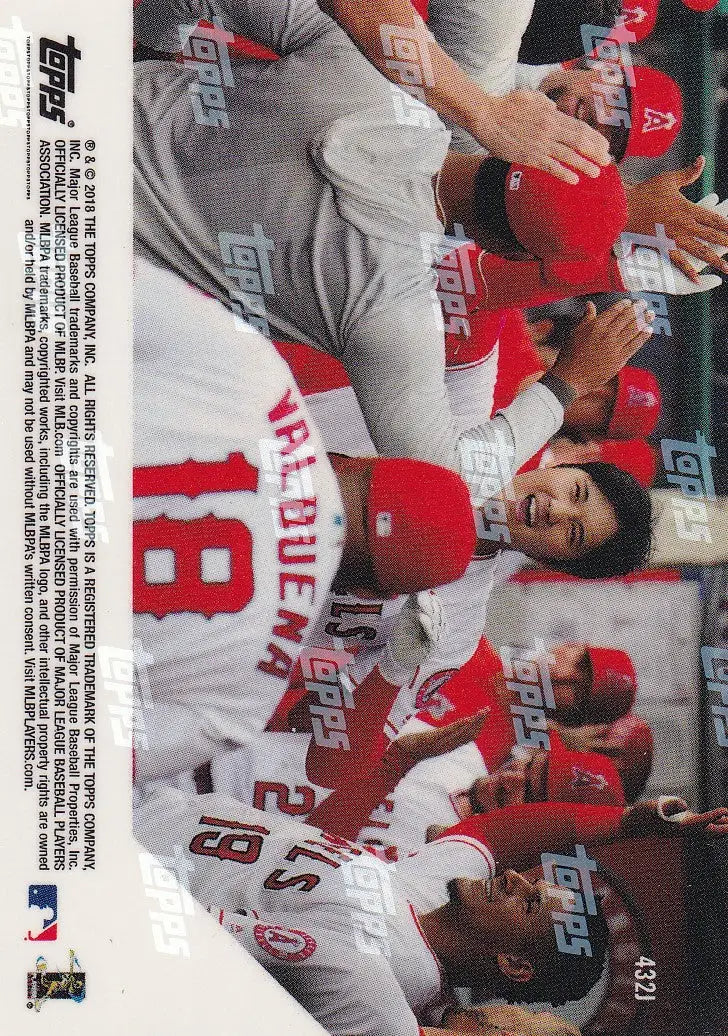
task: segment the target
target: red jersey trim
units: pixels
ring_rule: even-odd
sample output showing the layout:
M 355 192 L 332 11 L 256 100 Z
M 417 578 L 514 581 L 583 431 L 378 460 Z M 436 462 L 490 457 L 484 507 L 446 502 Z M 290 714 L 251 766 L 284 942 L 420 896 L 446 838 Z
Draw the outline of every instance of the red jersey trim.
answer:
M 477 840 L 473 836 L 453 835 L 446 834 L 435 840 L 438 842 L 452 842 L 464 844 L 476 850 L 486 861 L 493 875 L 495 875 L 496 869 L 496 863 L 492 853 L 486 844 Z

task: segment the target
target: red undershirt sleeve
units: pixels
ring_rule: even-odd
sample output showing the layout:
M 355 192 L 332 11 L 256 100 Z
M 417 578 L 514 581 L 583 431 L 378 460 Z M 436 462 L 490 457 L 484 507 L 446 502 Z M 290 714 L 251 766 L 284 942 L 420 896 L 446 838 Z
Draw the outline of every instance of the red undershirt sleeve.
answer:
M 497 861 L 503 866 L 518 869 L 526 867 L 543 852 L 559 852 L 571 849 L 577 844 L 604 844 L 618 837 L 625 810 L 621 807 L 609 807 L 547 802 L 517 805 L 470 817 L 445 832 L 447 836 L 461 834 L 475 838 L 489 847 Z
M 348 748 L 326 746 L 311 740 L 306 761 L 307 775 L 310 781 L 326 788 L 337 788 L 346 784 L 361 786 L 363 774 L 368 774 L 381 760 L 386 746 L 384 725 L 401 687 L 387 682 L 376 665 L 372 672 L 352 691 L 353 705 L 345 710 L 347 721 L 346 735 Z

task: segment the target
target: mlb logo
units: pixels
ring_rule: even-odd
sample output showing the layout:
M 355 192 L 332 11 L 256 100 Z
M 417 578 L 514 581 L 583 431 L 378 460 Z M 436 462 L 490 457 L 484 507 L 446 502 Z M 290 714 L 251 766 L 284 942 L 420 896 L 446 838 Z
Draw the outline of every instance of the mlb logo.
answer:
M 517 191 L 520 186 L 522 178 L 522 171 L 516 169 L 511 175 L 509 182 L 509 190 L 513 191 Z
M 29 928 L 26 938 L 30 941 L 55 941 L 57 937 L 57 885 L 31 885 L 28 892 Z
M 375 526 L 376 530 L 376 536 L 380 538 L 389 538 L 392 534 L 392 516 L 390 512 L 379 512 L 376 516 Z

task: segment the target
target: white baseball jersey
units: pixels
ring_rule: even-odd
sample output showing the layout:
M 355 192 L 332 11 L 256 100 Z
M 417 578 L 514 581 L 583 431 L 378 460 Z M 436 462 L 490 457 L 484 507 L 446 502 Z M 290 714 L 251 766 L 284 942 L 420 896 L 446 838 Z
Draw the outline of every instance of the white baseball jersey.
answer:
M 351 651 L 356 654 L 355 673 L 360 680 L 373 668 L 380 650 L 388 640 L 394 620 L 405 598 L 382 601 L 330 594 L 308 636 L 308 642 L 316 646 Z M 352 388 L 347 386 L 307 395 L 306 402 L 329 451 L 363 457 L 376 455 L 376 449 L 369 435 L 359 404 Z M 461 366 L 448 366 L 445 371 L 445 381 L 450 404 L 458 417 L 474 417 L 491 414 L 498 361 L 498 345 L 497 341 L 488 354 L 476 362 Z M 468 606 L 472 606 L 471 596 L 490 593 L 487 571 L 494 572 L 494 562 L 482 561 L 471 567 L 463 578 L 467 584 L 464 590 Z M 483 622 L 472 646 L 471 655 L 483 631 Z M 452 624 L 454 631 L 462 624 L 459 616 Z M 364 657 L 371 654 L 369 661 Z
M 135 274 L 134 633 L 142 649 L 136 654 L 142 712 L 136 742 L 137 776 L 142 779 L 178 772 L 208 761 L 218 751 L 243 743 L 262 730 L 281 699 L 307 629 L 321 605 L 340 561 L 345 525 L 338 485 L 313 422 L 287 368 L 270 343 L 220 305 L 171 274 L 139 260 Z
M 169 860 L 181 846 L 191 893 L 232 931 L 267 966 L 299 969 L 286 984 L 333 1036 L 397 1036 L 418 1033 L 418 1021 L 430 1025 L 440 1020 L 449 997 L 438 960 L 425 939 L 417 917 L 448 902 L 446 882 L 454 877 L 492 878 L 496 868 L 488 848 L 471 838 L 444 839 L 394 867 L 352 843 L 332 837 L 312 827 L 255 810 L 220 795 L 191 796 L 171 789 L 158 789 L 143 801 L 136 812 L 136 836 L 148 850 Z M 359 1021 L 356 1030 L 346 1028 L 353 1011 Z M 229 915 L 242 911 L 248 922 Z
M 359 833 L 359 841 L 406 850 L 424 845 L 430 824 L 450 826 L 462 819 L 458 811 L 473 782 L 489 773 L 478 747 L 472 742 L 452 752 L 417 764 L 400 782 Z M 384 730 L 393 739 L 405 725 L 408 731 L 425 727 L 413 714 L 425 709 L 443 720 L 453 708 L 447 697 L 447 680 L 471 659 L 482 636 L 493 563 L 488 561 L 473 561 L 462 579 L 438 590 L 445 611 L 446 633 L 444 643 L 422 666 L 411 683 L 401 688 Z M 308 734 L 265 733 L 241 750 L 217 756 L 210 767 L 214 791 L 224 793 L 261 809 L 304 818 L 332 793 L 310 781 L 306 773 L 306 755 L 311 738 Z M 356 723 L 356 710 L 347 714 L 347 724 Z M 379 655 L 375 652 L 366 652 L 372 667 Z
M 416 712 L 431 706 L 438 689 L 448 677 L 465 665 L 473 655 L 484 633 L 490 595 L 499 563 L 499 556 L 489 559 L 476 559 L 471 562 L 463 576 L 454 582 L 438 589 L 445 616 L 445 635 L 438 648 L 421 666 L 413 683 L 403 687 L 393 706 L 385 730 L 392 739 Z M 447 708 L 446 701 L 441 707 Z
M 309 733 L 263 732 L 247 745 L 236 751 L 219 755 L 210 763 L 212 786 L 216 793 L 224 794 L 266 812 L 277 812 L 290 818 L 305 820 L 309 813 L 331 794 L 331 790 L 312 783 L 306 776 L 306 756 L 311 738 Z
M 358 841 L 395 851 L 398 858 L 408 851 L 425 845 L 429 826 L 436 825 L 449 828 L 469 816 L 472 811 L 468 806 L 468 793 L 476 779 L 488 776 L 488 770 L 478 747 L 473 741 L 444 755 L 422 761 L 408 772 L 381 806 L 372 813 L 369 824 L 360 830 Z M 427 729 L 427 724 L 418 718 L 413 718 L 407 723 L 404 733 Z

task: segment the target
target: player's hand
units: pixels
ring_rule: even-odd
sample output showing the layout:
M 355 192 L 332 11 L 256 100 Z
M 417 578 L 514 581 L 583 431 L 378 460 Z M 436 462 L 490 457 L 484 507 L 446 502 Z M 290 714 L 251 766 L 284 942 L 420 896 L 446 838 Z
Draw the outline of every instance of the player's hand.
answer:
M 567 439 L 561 438 L 551 443 L 549 449 L 550 455 L 546 461 L 545 467 L 564 465 L 568 466 L 581 464 L 599 460 L 601 456 L 601 444 L 594 441 L 583 443 L 574 443 Z
M 556 732 L 569 750 L 580 752 L 596 752 L 607 755 L 619 754 L 617 748 L 612 744 L 610 736 L 611 724 L 595 724 L 572 727 L 550 721 L 547 726 Z
M 693 203 L 684 197 L 681 191 L 700 177 L 705 165 L 705 158 L 700 156 L 690 165 L 678 170 L 657 175 L 641 184 L 625 185 L 629 214 L 627 232 L 655 236 L 657 224 L 662 224 L 668 238 L 675 241 L 677 248 L 670 252 L 670 258 L 674 266 L 691 282 L 699 284 L 698 273 L 707 266 L 728 275 L 728 263 L 721 258 L 728 249 L 728 222 L 725 211 L 715 204 Z M 698 268 L 690 257 L 703 265 Z
M 485 813 L 511 806 L 523 804 L 526 800 L 526 787 L 527 781 L 525 760 L 512 760 L 487 777 L 479 778 L 471 788 L 471 800 L 477 804 L 477 812 Z
M 708 292 L 722 285 L 721 277 L 714 274 L 699 274 L 691 268 L 691 277 L 687 276 L 671 262 L 665 255 L 647 247 L 638 247 L 629 255 L 623 255 L 616 260 L 622 282 L 627 290 L 633 293 L 657 291 L 662 294 L 674 296 L 682 296 Z
M 586 124 L 561 113 L 554 102 L 541 92 L 519 89 L 501 97 L 488 97 L 488 105 L 479 105 L 475 119 L 465 126 L 488 150 L 492 155 L 510 163 L 517 163 L 543 170 L 568 183 L 579 183 L 579 172 L 596 178 L 602 168 L 611 162 L 606 138 Z
M 445 615 L 438 595 L 431 589 L 409 597 L 397 616 L 382 659 L 378 665 L 384 679 L 396 684 L 406 682 L 413 677 L 414 672 L 438 647 L 445 635 L 446 629 Z
M 623 837 L 675 836 L 686 836 L 698 834 L 713 836 L 721 836 L 728 835 L 728 808 L 720 807 L 701 814 L 693 812 L 685 801 L 678 797 L 664 796 L 658 800 L 639 802 L 625 811 L 622 825 Z
M 720 202 L 717 194 L 709 194 L 697 203 L 698 207 L 720 217 L 728 222 L 728 198 Z M 695 258 L 688 256 L 688 262 L 697 274 L 702 272 L 709 265 L 715 266 L 715 263 L 701 258 Z M 720 259 L 728 252 L 728 246 L 716 244 L 711 252 Z M 728 264 L 722 263 L 721 269 L 725 274 Z M 703 244 L 707 246 L 707 242 L 701 239 Z
M 455 750 L 477 738 L 490 712 L 490 708 L 484 708 L 473 715 L 456 720 L 442 727 L 432 727 L 399 736 L 392 742 L 387 751 L 395 750 L 405 756 L 413 765 L 423 760 L 436 757 Z
M 635 301 L 623 300 L 616 303 L 598 315 L 593 302 L 588 302 L 585 316 L 573 331 L 570 339 L 562 348 L 551 372 L 571 386 L 580 396 L 601 388 L 611 380 L 629 361 L 651 336 L 654 314 L 643 300 Z

